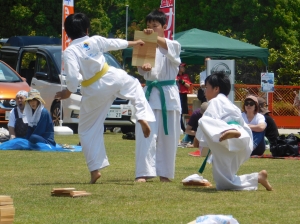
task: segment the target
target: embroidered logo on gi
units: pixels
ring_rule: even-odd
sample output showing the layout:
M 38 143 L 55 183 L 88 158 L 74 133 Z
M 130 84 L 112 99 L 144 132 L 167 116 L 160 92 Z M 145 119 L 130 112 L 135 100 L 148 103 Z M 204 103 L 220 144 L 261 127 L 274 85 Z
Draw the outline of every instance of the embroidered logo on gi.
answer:
M 89 50 L 90 50 L 89 43 L 88 42 L 84 42 L 83 47 L 84 49 Z

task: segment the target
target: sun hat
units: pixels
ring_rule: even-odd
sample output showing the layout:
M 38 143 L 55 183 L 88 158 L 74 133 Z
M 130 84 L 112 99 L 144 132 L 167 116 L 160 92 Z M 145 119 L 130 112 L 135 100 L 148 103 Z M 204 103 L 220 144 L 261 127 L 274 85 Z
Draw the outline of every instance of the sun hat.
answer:
M 254 101 L 254 103 L 255 101 L 258 106 L 258 100 L 256 96 L 252 95 L 248 95 L 245 99 L 245 101 L 248 99 L 250 99 Z
M 260 113 L 265 114 L 270 112 L 272 111 L 268 110 L 268 107 L 264 105 L 268 104 L 267 103 L 265 99 L 261 97 L 258 97 L 259 111 Z
M 24 101 L 30 101 L 28 100 L 36 99 L 42 103 L 45 104 L 45 102 L 42 98 L 39 91 L 35 89 L 33 89 L 29 91 L 27 99 Z

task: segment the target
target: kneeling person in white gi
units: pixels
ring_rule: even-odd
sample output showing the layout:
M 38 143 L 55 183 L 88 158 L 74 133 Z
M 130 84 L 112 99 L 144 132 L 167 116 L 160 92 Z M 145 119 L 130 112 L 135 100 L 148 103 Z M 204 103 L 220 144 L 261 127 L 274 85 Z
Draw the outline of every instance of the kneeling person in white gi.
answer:
M 245 123 L 242 117 L 240 109 L 233 104 L 227 97 L 231 88 L 231 84 L 229 78 L 222 72 L 218 72 L 207 77 L 205 81 L 205 95 L 208 101 L 208 107 L 201 119 L 199 119 L 199 126 L 197 130 L 196 136 L 202 146 L 207 145 L 211 151 L 213 156 L 212 163 L 214 181 L 215 181 L 217 190 L 257 190 L 258 183 L 260 183 L 268 190 L 273 190 L 267 179 L 267 173 L 264 169 L 258 173 L 247 174 L 239 176 L 236 175 L 241 165 L 250 158 L 253 147 L 252 133 L 250 128 Z

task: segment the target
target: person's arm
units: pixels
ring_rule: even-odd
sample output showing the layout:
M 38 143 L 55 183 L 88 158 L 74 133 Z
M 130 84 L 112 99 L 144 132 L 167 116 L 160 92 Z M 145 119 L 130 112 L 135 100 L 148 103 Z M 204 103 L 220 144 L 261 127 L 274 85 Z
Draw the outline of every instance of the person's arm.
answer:
M 139 40 L 133 41 L 128 41 L 128 47 L 132 47 L 136 45 L 141 45 L 141 46 L 145 44 L 144 41 L 143 42 L 140 38 Z
M 185 133 L 192 136 L 195 136 L 196 132 L 197 131 L 192 130 L 192 126 L 191 126 L 187 124 L 186 128 Z
M 71 92 L 67 89 L 65 89 L 56 93 L 55 98 L 56 99 L 60 100 L 69 98 L 71 96 L 72 92 Z
M 14 127 L 16 121 L 15 114 L 14 110 L 17 110 L 17 107 L 13 109 L 10 112 L 10 113 L 8 125 L 8 127 L 10 138 L 11 139 L 15 138 L 15 134 Z
M 166 39 L 163 37 L 157 36 L 157 43 L 159 46 L 160 47 L 166 50 L 168 50 L 168 45 L 167 47 Z M 152 29 L 144 29 L 144 33 L 147 34 L 151 34 L 155 31 Z
M 264 131 L 266 127 L 266 123 L 265 122 L 263 123 L 258 123 L 257 125 L 249 124 L 248 125 L 252 131 L 259 132 L 260 132 Z
M 14 139 L 16 137 L 15 134 L 14 127 L 8 126 L 9 133 L 10 137 L 10 139 Z
M 249 126 L 251 130 L 256 132 L 260 132 L 264 131 L 267 125 L 265 121 L 265 117 L 259 113 L 257 113 L 253 119 L 253 120 L 258 123 L 256 124 L 249 124 Z
M 185 81 L 184 85 L 186 88 L 190 88 L 191 82 L 189 76 L 186 74 L 184 81 Z

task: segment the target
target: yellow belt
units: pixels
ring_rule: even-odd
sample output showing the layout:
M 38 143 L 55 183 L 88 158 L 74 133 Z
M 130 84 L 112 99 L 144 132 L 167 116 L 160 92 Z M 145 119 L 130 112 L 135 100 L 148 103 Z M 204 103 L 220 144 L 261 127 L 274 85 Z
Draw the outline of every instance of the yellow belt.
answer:
M 84 87 L 86 87 L 92 84 L 98 80 L 108 71 L 109 67 L 110 66 L 106 63 L 105 63 L 101 71 L 97 72 L 93 77 L 87 80 L 82 81 L 81 84 Z

